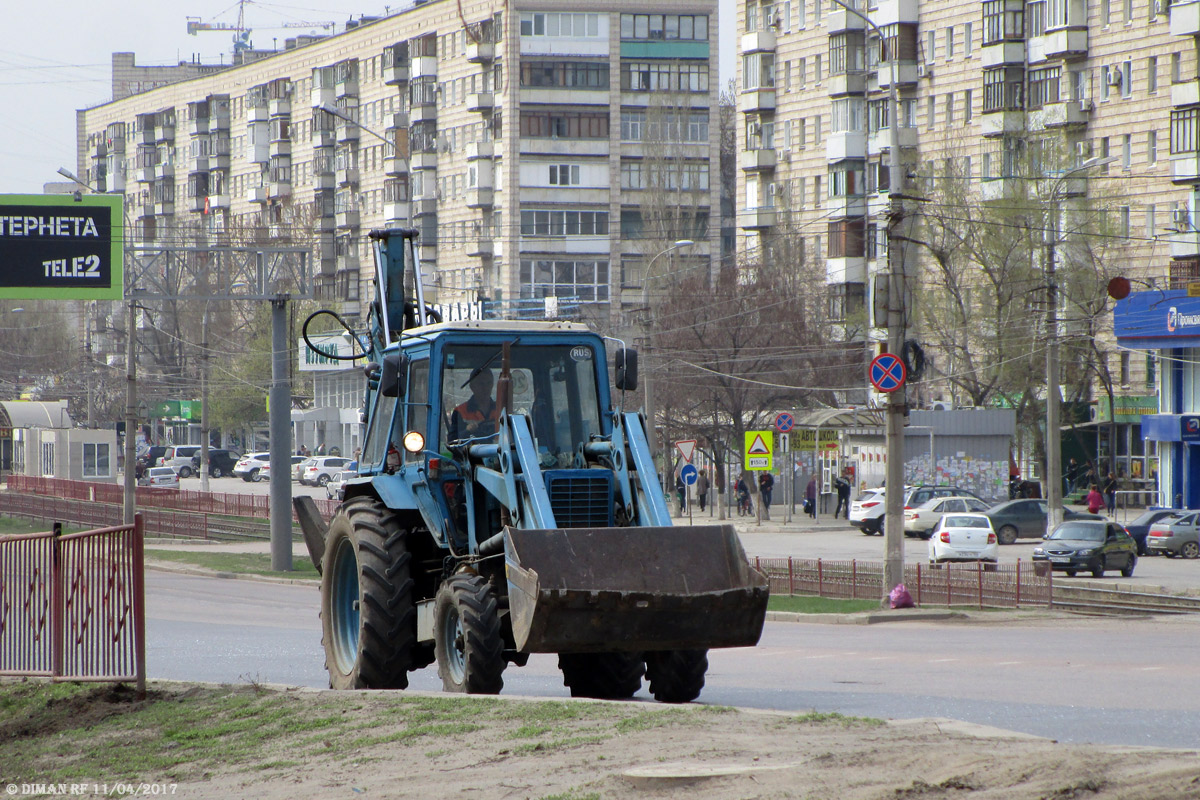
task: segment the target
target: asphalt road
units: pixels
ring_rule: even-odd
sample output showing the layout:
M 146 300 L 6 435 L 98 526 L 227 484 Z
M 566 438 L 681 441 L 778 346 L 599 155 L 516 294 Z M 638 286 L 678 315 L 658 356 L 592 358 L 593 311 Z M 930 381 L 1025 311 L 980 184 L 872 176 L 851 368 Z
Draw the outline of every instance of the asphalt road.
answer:
M 702 702 L 764 709 L 836 711 L 852 715 L 898 718 L 941 716 L 997 726 L 1066 741 L 1195 748 L 1200 743 L 1200 621 L 1191 617 L 1141 620 L 1104 620 L 1008 614 L 1000 611 L 969 622 L 906 621 L 866 625 L 769 622 L 759 647 L 713 652 Z M 150 678 L 227 682 L 252 681 L 326 687 L 316 587 L 190 576 L 152 571 L 147 576 Z M 534 655 L 525 668 L 507 670 L 505 694 L 567 697 L 554 656 Z M 411 689 L 441 691 L 435 667 L 413 673 Z

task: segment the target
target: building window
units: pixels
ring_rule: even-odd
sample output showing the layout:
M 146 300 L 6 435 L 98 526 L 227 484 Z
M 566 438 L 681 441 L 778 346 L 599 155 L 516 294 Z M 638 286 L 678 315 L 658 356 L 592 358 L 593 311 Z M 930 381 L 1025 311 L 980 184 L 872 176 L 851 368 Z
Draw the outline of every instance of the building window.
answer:
M 579 165 L 572 165 L 562 164 L 562 165 L 549 165 L 549 181 L 550 185 L 566 186 L 578 186 L 580 183 L 580 169 Z
M 1029 37 L 1035 37 L 1042 36 L 1046 29 L 1046 4 L 1045 0 L 1034 0 L 1027 4 L 1026 19 Z
M 770 89 L 776 87 L 775 76 L 775 54 L 770 52 L 761 52 L 743 56 L 743 88 L 747 91 L 762 89 Z
M 865 257 L 865 218 L 857 218 L 832 221 L 828 223 L 828 235 L 827 254 L 828 258 L 859 257 Z
M 608 211 L 530 210 L 522 210 L 521 215 L 521 235 L 533 237 L 594 236 L 608 235 Z
M 1147 73 L 1147 91 L 1150 93 L 1156 93 L 1158 88 L 1157 77 L 1157 72 L 1158 60 L 1157 56 L 1152 56 L 1147 58 L 1147 63 L 1146 67 Z
M 1131 134 L 1124 134 L 1122 141 L 1122 167 L 1125 169 L 1130 169 L 1131 165 Z
M 1158 152 L 1157 131 L 1152 130 L 1148 132 L 1147 149 L 1147 162 L 1154 165 L 1158 159 Z
M 966 89 L 964 92 L 963 106 L 964 104 L 964 124 L 970 124 L 973 116 L 973 110 L 972 106 L 973 100 L 973 93 L 971 89 Z
M 954 26 L 948 26 L 945 30 L 945 46 L 946 60 L 952 60 L 954 57 Z
M 1121 206 L 1119 209 L 1119 224 L 1120 236 L 1123 238 L 1128 238 L 1131 230 L 1130 225 L 1130 206 Z
M 829 37 L 829 75 L 840 75 L 858 72 L 864 70 L 864 41 L 861 31 L 835 34 Z
M 834 98 L 831 104 L 831 132 L 835 133 L 844 132 L 858 132 L 864 130 L 864 117 L 865 103 L 863 98 L 859 97 Z
M 954 94 L 952 92 L 946 94 L 945 99 L 945 114 L 946 126 L 948 127 L 953 124 L 954 116 Z
M 1171 154 L 1194 153 L 1200 150 L 1200 139 L 1198 135 L 1200 131 L 1200 109 L 1173 110 L 1171 114 Z
M 609 89 L 609 65 L 604 63 L 570 62 L 522 61 L 521 66 L 521 86 L 533 88 L 565 88 L 595 90 Z
M 609 298 L 609 262 L 604 260 L 522 259 L 520 269 L 520 290 L 522 299 L 541 299 L 547 297 L 554 297 L 582 302 L 607 302 Z
M 1132 85 L 1133 81 L 1132 70 L 1132 60 L 1126 60 L 1120 65 L 1121 83 L 1121 97 L 1128 98 L 1132 96 Z
M 661 40 L 708 41 L 707 15 L 644 14 L 621 14 L 621 40 Z M 747 31 L 757 30 L 757 15 L 752 23 L 747 17 Z
M 520 30 L 522 37 L 545 36 L 583 38 L 600 38 L 599 21 L 599 14 L 591 13 L 548 12 L 540 13 L 525 12 L 521 14 Z
M 830 321 L 837 322 L 844 322 L 852 315 L 857 313 L 863 308 L 865 297 L 865 285 L 860 283 L 842 283 L 827 285 L 827 292 Z
M 106 443 L 83 443 L 83 477 L 108 477 L 112 474 L 110 468 L 110 445 Z
M 1018 40 L 1024 37 L 1024 6 L 1022 2 L 1011 0 L 986 0 L 983 5 L 984 29 L 984 46 L 1009 40 Z
M 973 23 L 967 22 L 964 26 L 964 56 L 969 58 L 972 54 L 973 48 L 972 35 L 973 37 Z
M 609 135 L 609 119 L 607 113 L 543 112 L 526 111 L 522 110 L 521 115 L 521 136 L 527 138 L 607 139 Z
M 854 159 L 829 164 L 828 181 L 828 191 L 830 199 L 842 197 L 850 198 L 863 196 L 864 188 L 865 161 Z

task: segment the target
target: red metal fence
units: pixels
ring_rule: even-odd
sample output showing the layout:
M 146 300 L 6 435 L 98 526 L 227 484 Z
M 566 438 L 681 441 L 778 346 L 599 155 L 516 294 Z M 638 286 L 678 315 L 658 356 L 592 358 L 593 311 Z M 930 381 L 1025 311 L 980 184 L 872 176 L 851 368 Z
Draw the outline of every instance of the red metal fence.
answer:
M 1050 573 L 1039 575 L 1029 564 L 1018 561 L 1014 564 L 985 565 L 981 563 L 928 565 L 918 563 L 905 565 L 904 582 L 917 605 L 972 605 L 980 607 L 1019 608 L 1023 606 L 1052 606 L 1052 577 Z M 798 595 L 815 595 L 824 597 L 874 600 L 883 597 L 883 563 L 874 561 L 774 558 L 756 558 L 753 564 L 769 578 L 771 594 Z
M 62 536 L 60 526 L 51 532 L 0 537 L 0 675 L 43 676 L 58 680 L 87 681 L 136 681 L 139 693 L 145 692 L 145 611 L 143 526 L 140 514 L 132 525 L 122 525 Z

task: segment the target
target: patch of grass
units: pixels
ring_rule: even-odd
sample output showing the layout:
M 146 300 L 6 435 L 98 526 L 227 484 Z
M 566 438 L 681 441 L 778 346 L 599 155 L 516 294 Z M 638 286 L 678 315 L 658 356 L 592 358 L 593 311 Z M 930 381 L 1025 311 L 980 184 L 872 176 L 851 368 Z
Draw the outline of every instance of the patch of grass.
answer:
M 811 596 L 770 595 L 767 610 L 796 613 L 821 614 L 839 614 L 880 610 L 879 600 L 861 600 L 830 598 Z
M 591 792 L 581 794 L 579 789 L 572 788 L 565 792 L 542 796 L 539 800 L 601 800 L 601 795 L 597 793 Z
M 689 721 L 689 718 L 702 722 L 701 718 L 689 711 L 677 708 L 665 709 L 667 710 L 644 713 L 617 721 L 614 727 L 618 733 L 624 734 L 657 728 Z
M 787 722 L 795 724 L 836 724 L 845 727 L 863 726 L 868 727 L 877 727 L 885 724 L 884 720 L 874 718 L 847 716 L 837 712 L 821 712 L 813 711 L 805 714 L 785 718 Z
M 509 738 L 536 738 L 551 731 L 553 728 L 547 725 L 535 724 L 527 724 L 521 726 L 509 734 Z
M 526 743 L 513 748 L 512 753 L 516 755 L 524 755 L 574 747 L 587 744 L 599 744 L 611 737 L 609 736 L 591 734 L 566 737 L 555 740 Z
M 53 524 L 40 521 L 36 522 L 20 518 L 4 516 L 0 516 L 0 535 L 13 535 L 31 533 L 47 532 L 53 529 Z M 81 532 L 89 528 L 63 525 L 63 533 L 69 533 Z
M 282 574 L 271 569 L 271 558 L 269 554 L 247 553 L 224 553 L 197 551 L 183 551 L 146 548 L 146 556 L 147 560 L 157 560 L 189 565 L 216 571 L 240 574 L 277 575 Z M 293 559 L 293 571 L 286 573 L 289 577 L 318 579 L 319 575 L 310 559 Z

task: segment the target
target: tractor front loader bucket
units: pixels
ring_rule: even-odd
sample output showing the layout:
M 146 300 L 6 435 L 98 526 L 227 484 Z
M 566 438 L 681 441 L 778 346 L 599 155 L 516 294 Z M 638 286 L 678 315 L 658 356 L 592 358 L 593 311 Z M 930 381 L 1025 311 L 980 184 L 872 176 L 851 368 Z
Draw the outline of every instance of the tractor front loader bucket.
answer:
M 749 566 L 733 525 L 705 525 L 686 527 L 640 527 L 533 530 L 505 529 L 505 552 L 511 622 L 517 649 L 524 652 L 575 652 L 688 650 L 756 645 L 765 621 L 768 592 L 767 578 Z

